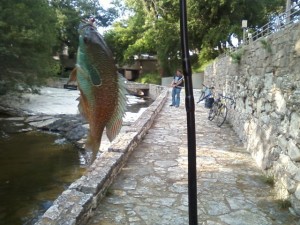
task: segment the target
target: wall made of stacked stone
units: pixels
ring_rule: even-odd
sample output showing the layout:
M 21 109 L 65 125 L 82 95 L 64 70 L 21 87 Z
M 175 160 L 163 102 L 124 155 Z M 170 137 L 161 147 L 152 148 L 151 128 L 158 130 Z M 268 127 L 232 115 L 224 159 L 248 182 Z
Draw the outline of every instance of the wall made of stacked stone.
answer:
M 269 175 L 275 176 L 275 186 L 279 198 L 284 199 L 289 199 L 295 212 L 300 216 L 300 23 L 293 24 L 269 36 L 258 39 L 228 55 L 219 58 L 206 68 L 204 75 L 204 83 L 215 87 L 216 93 L 219 92 L 232 97 L 236 100 L 236 106 L 229 109 L 229 120 L 233 126 L 233 128 L 239 136 L 259 166 Z

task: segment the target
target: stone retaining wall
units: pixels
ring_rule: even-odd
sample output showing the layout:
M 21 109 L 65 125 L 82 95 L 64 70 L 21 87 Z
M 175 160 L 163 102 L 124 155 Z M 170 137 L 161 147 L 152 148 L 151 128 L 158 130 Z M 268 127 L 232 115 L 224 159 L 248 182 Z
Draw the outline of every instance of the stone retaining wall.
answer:
M 131 153 L 142 139 L 152 124 L 155 118 L 160 111 L 166 100 L 168 93 L 168 89 L 155 85 L 149 85 L 150 95 L 157 98 L 131 127 L 123 133 L 120 133 L 108 148 L 107 152 L 102 153 L 93 163 L 89 168 L 84 176 L 74 182 L 55 200 L 53 204 L 38 221 L 35 225 L 56 225 L 60 224 L 65 225 L 77 225 L 86 224 L 89 218 L 93 215 L 93 211 L 105 195 L 107 190 L 125 164 Z
M 206 68 L 205 73 L 205 84 L 215 86 L 216 91 L 235 98 L 236 102 L 236 108 L 231 108 L 229 112 L 229 118 L 235 131 L 244 142 L 248 150 L 259 165 L 268 176 L 274 177 L 275 185 L 275 189 L 278 194 L 278 198 L 290 200 L 292 206 L 291 211 L 300 216 L 300 23 L 291 25 L 285 29 L 273 34 L 266 38 L 262 38 L 253 42 L 232 54 L 233 55 L 220 58 Z

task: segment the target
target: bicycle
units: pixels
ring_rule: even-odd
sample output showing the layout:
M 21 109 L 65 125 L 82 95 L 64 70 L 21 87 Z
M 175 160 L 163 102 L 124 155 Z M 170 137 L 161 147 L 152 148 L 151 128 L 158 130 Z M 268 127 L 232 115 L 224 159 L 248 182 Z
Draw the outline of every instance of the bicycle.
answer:
M 211 109 L 210 109 L 208 118 L 211 122 L 216 116 L 217 126 L 220 127 L 224 124 L 224 123 L 227 117 L 228 108 L 227 108 L 226 104 L 226 100 L 230 100 L 231 101 L 231 105 L 235 104 L 234 98 L 233 100 L 232 98 L 222 95 L 223 94 L 219 94 L 219 96 L 214 102 Z
M 198 103 L 208 98 L 212 95 L 212 89 L 213 91 L 214 87 L 209 87 L 203 84 L 202 83 L 203 88 L 200 95 L 199 100 L 196 102 Z

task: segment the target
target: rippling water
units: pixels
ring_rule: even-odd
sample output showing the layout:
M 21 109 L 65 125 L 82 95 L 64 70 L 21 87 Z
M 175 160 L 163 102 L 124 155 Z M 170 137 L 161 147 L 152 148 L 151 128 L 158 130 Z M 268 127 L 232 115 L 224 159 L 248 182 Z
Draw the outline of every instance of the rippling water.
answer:
M 0 225 L 29 225 L 34 224 L 37 220 L 38 216 L 42 215 L 52 204 L 55 199 L 75 180 L 79 178 L 84 173 L 85 169 L 81 166 L 78 151 L 75 146 L 70 143 L 65 142 L 63 138 L 54 134 L 42 132 L 28 132 L 16 133 L 16 131 L 24 128 L 20 122 L 8 120 L 0 120 L 0 219 Z M 133 122 L 148 106 L 152 101 L 142 99 L 133 96 L 129 96 L 129 103 L 125 118 L 125 122 Z

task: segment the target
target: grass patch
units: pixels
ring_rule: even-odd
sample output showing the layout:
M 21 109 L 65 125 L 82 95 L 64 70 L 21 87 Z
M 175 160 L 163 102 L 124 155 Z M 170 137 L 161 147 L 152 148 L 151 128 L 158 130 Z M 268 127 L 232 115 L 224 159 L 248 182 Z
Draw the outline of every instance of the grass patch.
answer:
M 134 81 L 136 82 L 144 84 L 153 84 L 160 85 L 161 83 L 161 76 L 157 73 L 148 73 L 140 75 L 138 79 Z
M 230 53 L 230 57 L 231 57 L 233 62 L 239 64 L 242 58 L 243 53 L 244 55 L 244 50 L 242 49 L 240 50 L 238 50 L 232 53 Z
M 209 65 L 214 62 L 214 59 L 210 59 L 212 60 L 204 61 L 202 62 L 201 65 L 199 63 L 192 66 L 192 69 L 193 73 L 199 73 L 204 72 L 204 71 L 208 65 Z
M 274 178 L 273 176 L 266 175 L 262 175 L 261 177 L 262 181 L 272 187 L 274 187 L 275 183 Z
M 265 50 L 269 53 L 273 53 L 272 52 L 271 44 L 265 39 L 261 39 L 263 40 L 260 40 L 260 42 Z
M 291 207 L 291 202 L 289 200 L 285 199 L 279 199 L 281 200 L 276 200 L 277 204 L 278 204 L 280 209 L 287 209 Z
M 114 193 L 114 191 L 113 190 L 108 188 L 105 193 L 106 196 L 108 197 L 113 195 Z

